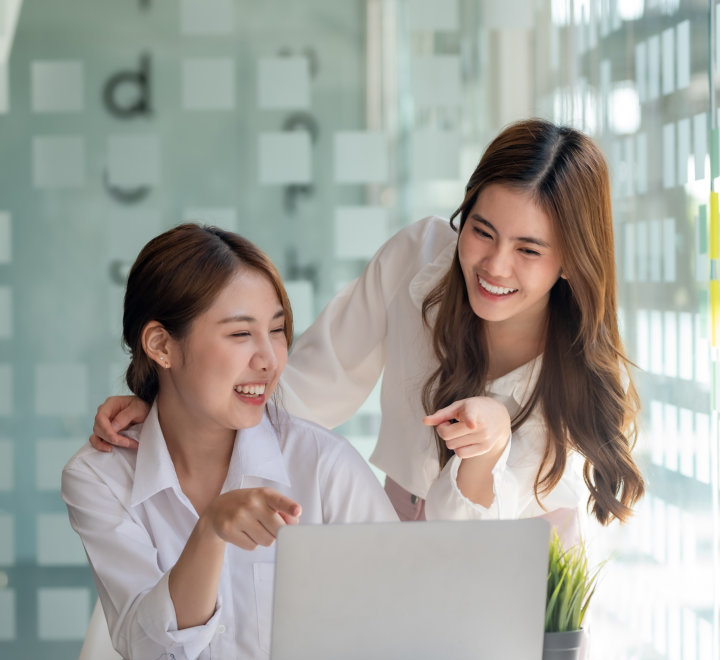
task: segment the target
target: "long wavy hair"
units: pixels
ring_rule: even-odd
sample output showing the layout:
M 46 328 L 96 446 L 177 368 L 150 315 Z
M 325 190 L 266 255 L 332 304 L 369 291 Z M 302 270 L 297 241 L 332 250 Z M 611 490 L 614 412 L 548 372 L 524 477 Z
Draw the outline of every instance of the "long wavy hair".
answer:
M 536 499 L 553 489 L 563 476 L 570 447 L 585 457 L 584 479 L 590 492 L 588 507 L 601 524 L 627 519 L 644 491 L 643 478 L 631 455 L 637 436 L 636 425 L 640 401 L 630 376 L 631 364 L 625 355 L 617 324 L 616 283 L 612 215 L 607 164 L 597 144 L 573 128 L 560 127 L 543 120 L 533 119 L 514 123 L 501 132 L 488 147 L 467 184 L 465 198 L 450 220 L 453 227 L 458 215 L 460 233 L 481 191 L 490 184 L 501 184 L 530 195 L 532 200 L 552 221 L 565 279 L 560 277 L 550 291 L 542 364 L 534 390 L 511 423 L 514 430 L 522 425 L 536 406 L 540 407 L 547 429 L 547 442 L 534 486 Z M 459 399 L 484 394 L 488 383 L 489 350 L 484 321 L 471 310 L 457 250 L 449 271 L 423 302 L 423 318 L 432 331 L 433 348 L 439 364 L 423 387 L 423 403 L 428 414 Z M 452 454 L 436 433 L 440 464 L 445 465 Z M 434 323 L 428 319 L 432 308 L 438 309 Z

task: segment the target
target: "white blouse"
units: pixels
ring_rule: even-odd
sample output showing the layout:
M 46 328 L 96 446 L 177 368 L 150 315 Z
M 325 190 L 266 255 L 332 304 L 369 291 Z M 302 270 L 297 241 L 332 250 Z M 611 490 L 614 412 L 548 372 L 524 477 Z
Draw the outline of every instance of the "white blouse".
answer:
M 275 545 L 248 551 L 228 543 L 220 579 L 216 611 L 205 625 L 178 630 L 167 579 L 199 517 L 182 490 L 159 425 L 155 405 L 144 423 L 133 428 L 130 433 L 140 441 L 138 451 L 117 448 L 111 453 L 100 453 L 87 444 L 70 459 L 63 472 L 62 491 L 73 527 L 82 538 L 115 647 L 126 658 L 154 659 L 159 658 L 237 658 L 268 659 L 269 650 Z M 382 521 L 398 520 L 383 490 L 363 459 L 345 440 L 316 425 L 270 408 L 258 426 L 238 431 L 223 492 L 240 488 L 270 486 L 302 504 L 301 524 Z
M 381 400 L 382 415 L 377 443 L 370 461 L 409 492 L 426 499 L 427 518 L 516 518 L 540 515 L 545 512 L 535 499 L 533 486 L 546 441 L 546 432 L 538 409 L 514 435 L 495 468 L 495 500 L 488 509 L 468 501 L 457 488 L 456 475 L 461 458 L 454 457 L 440 474 L 433 430 L 422 424 L 421 388 L 437 365 L 431 346 L 431 333 L 422 321 L 422 302 L 450 267 L 458 236 L 445 219 L 430 216 L 401 230 L 379 249 L 360 277 L 349 284 L 333 298 L 314 323 L 298 338 L 283 376 L 283 400 L 289 411 L 331 428 L 353 416 L 382 375 Z M 488 395 L 504 403 L 512 416 L 527 400 L 539 371 L 539 358 L 490 383 Z M 565 474 L 553 491 L 540 499 L 548 510 L 584 508 L 588 493 L 582 478 L 582 459 L 571 453 Z

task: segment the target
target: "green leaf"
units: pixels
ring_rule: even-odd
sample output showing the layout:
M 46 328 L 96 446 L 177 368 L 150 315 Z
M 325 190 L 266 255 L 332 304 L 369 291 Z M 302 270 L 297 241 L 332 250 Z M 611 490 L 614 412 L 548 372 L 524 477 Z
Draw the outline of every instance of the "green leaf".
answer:
M 582 543 L 565 550 L 555 530 L 550 541 L 545 624 L 545 632 L 575 630 L 580 628 L 596 586 L 600 571 L 607 560 L 603 562 L 591 572 L 589 568 L 585 548 Z

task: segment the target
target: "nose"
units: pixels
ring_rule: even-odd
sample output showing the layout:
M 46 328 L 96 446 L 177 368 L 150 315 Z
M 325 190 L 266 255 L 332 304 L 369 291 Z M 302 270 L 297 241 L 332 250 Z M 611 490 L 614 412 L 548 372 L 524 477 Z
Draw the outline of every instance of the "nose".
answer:
M 260 371 L 269 371 L 277 368 L 278 364 L 278 360 L 269 337 L 260 337 L 256 344 L 256 349 L 251 359 L 250 364 L 251 368 Z
M 510 250 L 506 249 L 502 246 L 495 246 L 492 250 L 487 253 L 482 261 L 482 265 L 488 274 L 500 278 L 508 278 L 512 273 L 512 255 Z

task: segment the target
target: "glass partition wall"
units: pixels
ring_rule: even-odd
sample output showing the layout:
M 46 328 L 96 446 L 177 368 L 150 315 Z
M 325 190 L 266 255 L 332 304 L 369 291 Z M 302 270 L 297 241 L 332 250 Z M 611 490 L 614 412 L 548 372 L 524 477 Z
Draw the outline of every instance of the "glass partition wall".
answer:
M 632 523 L 599 537 L 595 542 L 614 558 L 601 586 L 595 624 L 599 658 L 718 659 L 718 438 L 717 434 L 718 380 L 718 199 L 718 142 L 716 100 L 716 5 L 698 1 L 618 2 L 554 2 L 537 5 L 534 73 L 536 112 L 587 130 L 599 140 L 611 165 L 622 329 L 629 354 L 638 367 L 636 374 L 644 411 L 637 453 L 644 466 L 648 491 Z
M 591 550 L 599 559 L 613 552 L 597 594 L 592 624 L 594 659 L 714 659 L 718 657 L 718 556 L 717 348 L 720 323 L 717 114 L 715 100 L 716 9 L 712 3 L 672 0 L 484 0 L 282 0 L 68 1 L 0 0 L 0 516 L 0 658 L 77 658 L 95 594 L 81 545 L 69 526 L 58 489 L 63 462 L 88 438 L 96 405 L 111 393 L 123 392 L 122 373 L 127 359 L 120 346 L 122 291 L 128 268 L 143 242 L 186 218 L 216 224 L 242 232 L 271 255 L 288 285 L 299 334 L 336 290 L 359 273 L 376 248 L 398 228 L 429 214 L 451 215 L 485 144 L 503 125 L 522 116 L 539 115 L 581 128 L 597 138 L 611 162 L 622 326 L 643 399 L 643 422 L 638 451 L 649 489 L 632 523 L 593 534 Z M 378 426 L 379 403 L 375 393 L 341 431 L 367 456 Z

